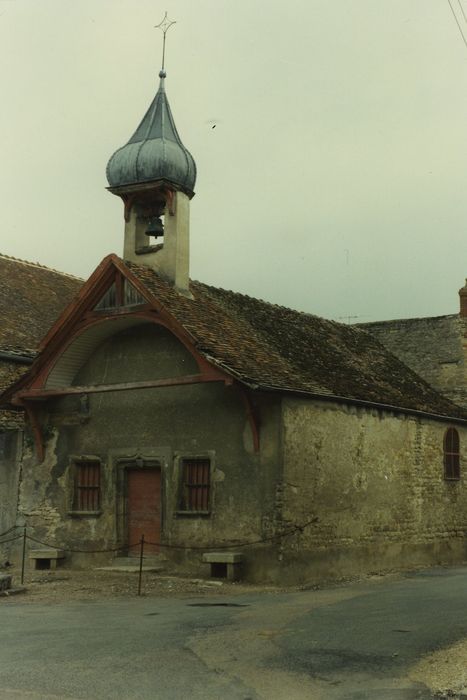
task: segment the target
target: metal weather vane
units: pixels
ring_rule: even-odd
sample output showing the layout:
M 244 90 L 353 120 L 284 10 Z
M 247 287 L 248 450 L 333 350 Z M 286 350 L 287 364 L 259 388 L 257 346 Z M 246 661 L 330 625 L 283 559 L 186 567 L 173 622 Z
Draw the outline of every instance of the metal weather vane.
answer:
M 162 60 L 162 64 L 161 73 L 165 73 L 165 52 L 166 36 L 167 32 L 172 25 L 176 23 L 176 21 L 172 21 L 167 18 L 167 12 L 166 10 L 163 20 L 157 25 L 153 28 L 160 28 L 163 33 L 163 39 Z

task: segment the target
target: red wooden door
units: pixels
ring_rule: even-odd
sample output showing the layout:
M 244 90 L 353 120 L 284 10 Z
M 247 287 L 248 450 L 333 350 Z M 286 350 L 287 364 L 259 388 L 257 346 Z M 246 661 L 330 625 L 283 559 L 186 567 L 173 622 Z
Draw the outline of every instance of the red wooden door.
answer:
M 128 477 L 128 536 L 130 545 L 140 542 L 143 534 L 146 542 L 155 544 L 147 544 L 144 548 L 144 553 L 158 552 L 161 533 L 161 473 L 159 468 L 146 468 L 144 469 L 129 469 L 127 473 Z M 140 551 L 139 547 L 133 547 L 129 550 L 129 554 L 134 556 L 139 555 Z

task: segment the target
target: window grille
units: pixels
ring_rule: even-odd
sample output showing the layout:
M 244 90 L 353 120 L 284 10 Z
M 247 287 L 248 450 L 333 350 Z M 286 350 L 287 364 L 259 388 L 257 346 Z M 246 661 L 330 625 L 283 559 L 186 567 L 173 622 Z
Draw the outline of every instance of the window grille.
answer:
M 124 279 L 124 305 L 127 306 L 145 304 L 146 302 L 145 298 L 139 293 L 127 279 Z
M 81 512 L 95 512 L 99 510 L 100 506 L 100 462 L 83 461 L 75 463 L 75 489 L 74 510 Z
M 102 310 L 115 308 L 118 306 L 117 301 L 117 292 L 115 283 L 113 283 L 98 303 L 95 308 L 97 310 Z
M 450 428 L 446 430 L 444 437 L 444 477 L 448 480 L 460 480 L 460 454 L 459 435 L 457 430 L 453 428 Z
M 146 300 L 138 291 L 127 279 L 119 277 L 119 287 L 115 282 L 111 285 L 95 307 L 95 311 L 102 311 L 124 307 L 145 304 Z M 122 283 L 123 285 L 123 293 L 122 290 Z
M 182 489 L 181 510 L 193 512 L 205 512 L 209 511 L 210 503 L 210 459 L 185 459 L 182 463 Z

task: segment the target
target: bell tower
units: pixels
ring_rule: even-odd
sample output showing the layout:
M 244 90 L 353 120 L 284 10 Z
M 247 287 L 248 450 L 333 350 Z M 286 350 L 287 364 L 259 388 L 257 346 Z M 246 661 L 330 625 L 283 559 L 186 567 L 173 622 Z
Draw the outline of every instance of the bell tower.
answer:
M 107 166 L 108 190 L 123 199 L 125 226 L 123 258 L 128 260 L 151 267 L 170 282 L 180 293 L 189 294 L 189 203 L 194 194 L 196 175 L 195 161 L 179 137 L 165 91 L 165 39 L 167 30 L 175 22 L 168 22 L 167 13 L 159 26 L 164 34 L 162 65 L 159 88 L 149 108 L 135 132 L 128 142 L 111 156 Z

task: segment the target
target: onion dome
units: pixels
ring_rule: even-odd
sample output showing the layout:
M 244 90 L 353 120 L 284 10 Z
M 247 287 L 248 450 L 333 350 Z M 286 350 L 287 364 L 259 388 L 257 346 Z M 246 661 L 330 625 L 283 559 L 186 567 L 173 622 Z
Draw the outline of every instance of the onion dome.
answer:
M 166 95 L 164 84 L 166 74 L 163 70 L 159 73 L 160 86 L 154 99 L 139 126 L 128 143 L 113 154 L 108 162 L 106 174 L 110 187 L 114 188 L 160 180 L 166 180 L 192 197 L 196 178 L 196 165 L 192 156 L 182 143 L 177 131 Z

